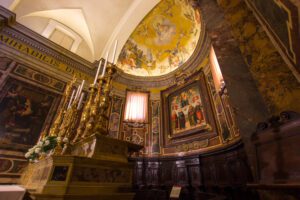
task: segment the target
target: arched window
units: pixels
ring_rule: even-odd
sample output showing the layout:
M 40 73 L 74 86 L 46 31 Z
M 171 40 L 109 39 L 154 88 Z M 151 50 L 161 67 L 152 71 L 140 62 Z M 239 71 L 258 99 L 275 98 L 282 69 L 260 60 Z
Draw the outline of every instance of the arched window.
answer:
M 126 99 L 125 112 L 124 119 L 126 122 L 130 122 L 147 123 L 148 121 L 148 103 L 149 93 L 141 92 L 127 91 Z

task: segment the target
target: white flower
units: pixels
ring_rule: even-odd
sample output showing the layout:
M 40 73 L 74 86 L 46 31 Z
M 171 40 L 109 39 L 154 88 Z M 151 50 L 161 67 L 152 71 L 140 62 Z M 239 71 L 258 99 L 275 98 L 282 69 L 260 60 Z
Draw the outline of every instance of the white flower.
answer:
M 28 152 L 25 154 L 25 158 L 28 158 L 31 154 L 32 153 Z
M 37 145 L 39 147 L 41 147 L 43 144 L 42 140 L 41 142 L 40 140 Z
M 65 137 L 63 140 L 64 143 L 68 143 L 68 138 Z
M 51 141 L 47 140 L 44 142 L 45 146 L 47 146 L 51 143 L 49 142 Z
M 35 149 L 35 153 L 40 153 L 41 149 L 41 147 L 40 149 L 39 147 Z
M 57 137 L 57 142 L 60 142 L 61 141 L 61 137 Z
M 30 153 L 32 153 L 36 150 L 34 148 L 30 148 L 28 151 Z

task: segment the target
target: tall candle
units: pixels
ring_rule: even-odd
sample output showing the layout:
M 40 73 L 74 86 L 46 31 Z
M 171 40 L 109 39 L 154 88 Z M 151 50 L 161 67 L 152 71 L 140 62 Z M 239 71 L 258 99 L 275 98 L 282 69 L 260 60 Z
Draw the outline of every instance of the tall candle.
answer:
M 79 110 L 81 106 L 82 101 L 84 96 L 84 93 L 81 93 L 81 94 L 77 108 L 77 110 Z
M 76 100 L 78 96 L 80 93 L 79 94 L 81 85 L 79 85 L 77 89 L 76 96 L 75 94 L 74 100 Z
M 83 80 L 81 86 L 79 95 L 81 92 L 82 92 L 85 81 L 86 80 Z M 79 96 L 78 95 L 78 97 L 79 97 Z
M 82 82 L 80 86 L 79 86 L 74 100 L 77 100 L 79 97 L 81 93 L 83 85 L 85 81 L 86 80 L 82 80 Z
M 101 77 L 105 77 L 104 76 L 106 69 L 108 59 L 109 53 L 107 52 L 104 66 Z
M 97 71 L 95 77 L 93 85 L 94 84 L 95 85 L 99 74 L 102 63 L 102 60 L 100 60 Z
M 115 59 L 116 52 L 118 41 L 117 39 L 115 42 L 113 53 L 112 63 L 114 63 Z
M 71 104 L 73 100 L 75 93 L 76 90 L 74 89 L 72 92 L 71 97 L 69 101 L 67 109 L 68 108 L 72 107 L 71 106 Z

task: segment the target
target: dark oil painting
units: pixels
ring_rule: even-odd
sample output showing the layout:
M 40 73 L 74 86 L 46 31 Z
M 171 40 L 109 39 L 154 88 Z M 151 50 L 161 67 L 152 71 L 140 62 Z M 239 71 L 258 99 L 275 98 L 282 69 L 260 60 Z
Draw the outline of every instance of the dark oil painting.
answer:
M 39 137 L 41 131 L 43 127 L 45 121 L 52 107 L 56 97 L 56 95 L 41 89 L 25 83 L 11 79 L 10 78 L 2 89 L 0 93 L 0 144 L 16 144 L 16 146 L 24 146 L 22 147 L 30 146 L 36 143 Z

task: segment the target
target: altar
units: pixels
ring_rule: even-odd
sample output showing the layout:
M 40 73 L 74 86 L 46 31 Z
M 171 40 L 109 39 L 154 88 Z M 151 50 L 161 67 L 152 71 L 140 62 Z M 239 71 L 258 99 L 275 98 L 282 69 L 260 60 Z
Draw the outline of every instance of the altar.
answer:
M 80 151 L 75 148 L 71 155 L 52 155 L 43 159 L 36 163 L 31 163 L 22 177 L 21 183 L 28 191 L 33 199 L 41 200 L 48 199 L 123 199 L 121 200 L 133 199 L 134 195 L 131 191 L 133 167 L 131 163 L 128 163 L 127 158 L 128 153 L 137 151 L 143 147 L 124 141 L 114 139 L 99 135 L 95 135 L 87 139 L 86 145 L 80 145 L 93 149 L 88 154 L 84 154 L 85 151 Z
M 90 91 L 87 100 L 84 104 L 83 99 L 84 95 L 83 91 L 84 81 L 75 89 L 76 77 L 69 83 L 65 91 L 63 103 L 56 117 L 49 130 L 44 130 L 38 142 L 33 148 L 29 149 L 25 156 L 30 162 L 23 174 L 21 178 L 21 184 L 28 192 L 30 197 L 37 200 L 96 199 L 122 200 L 133 199 L 134 194 L 131 190 L 132 184 L 133 165 L 128 162 L 128 156 L 134 152 L 138 152 L 144 147 L 129 142 L 108 137 L 108 109 L 110 105 L 110 98 L 109 94 L 113 75 L 116 70 L 114 64 L 107 64 L 107 57 L 103 68 L 100 61 L 94 82 L 89 87 Z M 100 68 L 102 68 L 102 73 L 99 77 Z

